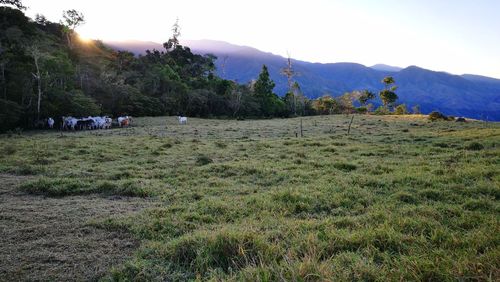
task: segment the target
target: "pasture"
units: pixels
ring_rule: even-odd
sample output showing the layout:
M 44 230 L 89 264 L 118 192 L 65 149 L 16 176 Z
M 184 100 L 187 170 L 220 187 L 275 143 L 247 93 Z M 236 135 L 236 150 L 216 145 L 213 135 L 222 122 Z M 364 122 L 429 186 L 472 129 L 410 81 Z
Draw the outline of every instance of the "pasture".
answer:
M 424 116 L 355 116 L 349 136 L 347 132 L 350 116 L 336 115 L 302 118 L 304 137 L 300 138 L 300 119 L 244 120 L 214 120 L 190 118 L 186 125 L 180 125 L 176 117 L 136 118 L 131 127 L 106 130 L 69 132 L 33 131 L 11 136 L 0 135 L 0 280 L 96 280 L 183 281 L 187 280 L 242 281 L 451 281 L 460 280 L 499 281 L 500 275 L 500 124 L 479 122 L 429 122 Z

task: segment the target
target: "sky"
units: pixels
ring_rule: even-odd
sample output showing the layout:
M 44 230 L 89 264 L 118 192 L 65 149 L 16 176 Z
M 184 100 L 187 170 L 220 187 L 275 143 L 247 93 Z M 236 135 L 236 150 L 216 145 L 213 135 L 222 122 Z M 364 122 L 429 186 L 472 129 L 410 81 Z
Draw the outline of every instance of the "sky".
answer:
M 170 37 L 172 25 L 178 17 L 181 28 L 181 39 L 205 39 L 220 40 L 239 45 L 251 46 L 260 50 L 305 61 L 326 63 L 343 62 L 354 62 L 369 66 L 379 63 L 402 67 L 414 65 L 437 71 L 444 71 L 454 74 L 470 73 L 500 78 L 500 0 L 310 0 L 306 1 L 284 0 L 254 0 L 250 1 L 228 0 L 143 0 L 139 1 L 115 0 L 23 0 L 24 4 L 29 7 L 27 14 L 32 17 L 37 13 L 42 14 L 52 21 L 58 22 L 62 17 L 62 10 L 75 9 L 85 14 L 86 23 L 76 30 L 85 37 L 104 40 L 143 40 L 163 43 Z

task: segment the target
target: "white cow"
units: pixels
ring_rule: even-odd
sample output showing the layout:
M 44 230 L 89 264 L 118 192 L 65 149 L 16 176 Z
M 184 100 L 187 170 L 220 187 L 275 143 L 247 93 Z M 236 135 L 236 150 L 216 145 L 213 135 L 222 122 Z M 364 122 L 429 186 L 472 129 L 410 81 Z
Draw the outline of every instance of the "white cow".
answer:
M 47 121 L 48 126 L 51 130 L 54 126 L 54 124 L 55 122 L 53 118 L 49 117 Z
M 70 130 L 68 129 L 75 130 L 76 124 L 77 126 L 78 119 L 74 118 L 70 116 L 68 117 L 64 117 L 64 116 L 62 117 L 63 123 L 63 129 L 66 130 Z
M 179 125 L 180 124 L 187 124 L 187 117 L 183 116 L 178 116 Z
M 104 127 L 102 128 L 106 129 L 110 129 L 112 125 L 112 119 L 108 117 L 104 117 L 105 120 Z
M 94 127 L 97 129 L 101 129 L 105 128 L 106 119 L 105 118 L 107 117 L 103 117 L 97 116 L 96 117 L 92 117 L 92 118 L 94 121 Z

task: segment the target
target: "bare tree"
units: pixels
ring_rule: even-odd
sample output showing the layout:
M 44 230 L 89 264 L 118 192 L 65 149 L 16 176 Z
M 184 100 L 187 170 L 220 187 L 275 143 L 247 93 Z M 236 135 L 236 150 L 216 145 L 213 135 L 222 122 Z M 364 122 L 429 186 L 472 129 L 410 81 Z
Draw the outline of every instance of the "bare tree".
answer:
M 232 109 L 233 113 L 233 118 L 237 114 L 241 107 L 242 101 L 243 92 L 242 91 L 238 86 L 239 85 L 234 85 L 232 90 L 231 93 L 231 98 L 229 102 L 229 107 Z
M 292 91 L 293 81 L 293 77 L 297 76 L 299 74 L 295 72 L 292 66 L 292 61 L 289 53 L 288 52 L 287 65 L 287 66 L 281 69 L 280 73 L 285 76 L 287 77 L 288 83 L 288 88 L 290 92 Z
M 293 79 L 295 76 L 299 76 L 300 74 L 294 70 L 292 64 L 292 60 L 289 53 L 286 54 L 288 54 L 286 67 L 282 68 L 280 72 L 283 75 L 287 77 L 288 88 L 289 94 L 290 92 L 293 96 L 293 105 L 294 115 L 296 115 L 297 109 L 297 91 L 300 90 L 297 83 L 294 83 Z
M 61 20 L 60 24 L 64 26 L 63 31 L 66 36 L 67 42 L 68 42 L 68 46 L 69 46 L 71 50 L 73 46 L 72 43 L 72 37 L 77 27 L 85 23 L 84 15 L 76 10 L 72 9 L 72 10 L 63 11 L 63 20 Z
M 179 23 L 179 18 L 177 18 L 173 26 L 172 27 L 172 37 L 166 42 L 163 45 L 167 52 L 171 50 L 175 50 L 176 48 L 179 44 L 179 38 L 181 34 L 180 30 L 181 30 Z
M 40 110 L 41 106 L 42 90 L 42 78 L 40 66 L 40 62 L 43 56 L 44 56 L 39 47 L 36 43 L 26 48 L 29 55 L 31 56 L 33 60 L 35 65 L 36 73 L 32 73 L 32 75 L 35 79 L 37 83 L 37 121 L 40 120 Z

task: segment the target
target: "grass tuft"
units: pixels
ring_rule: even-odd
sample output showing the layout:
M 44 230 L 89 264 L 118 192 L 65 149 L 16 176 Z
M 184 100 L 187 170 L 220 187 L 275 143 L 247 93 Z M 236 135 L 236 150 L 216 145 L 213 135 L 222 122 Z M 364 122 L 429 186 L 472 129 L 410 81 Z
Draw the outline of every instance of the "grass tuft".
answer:
M 210 157 L 209 157 L 205 155 L 198 155 L 196 158 L 196 164 L 198 164 L 200 166 L 206 165 L 214 162 L 213 161 Z
M 332 164 L 334 165 L 332 166 L 337 169 L 345 172 L 349 172 L 357 169 L 357 166 L 353 164 L 341 162 L 340 162 Z
M 467 144 L 465 147 L 466 150 L 477 151 L 483 150 L 485 146 L 480 143 L 476 142 L 472 142 L 472 143 Z

